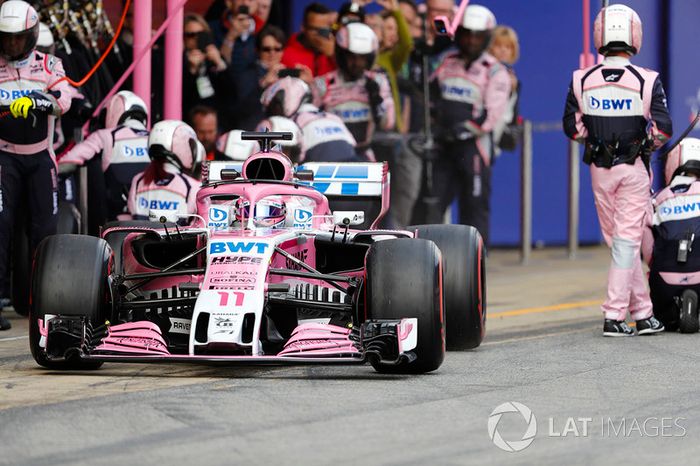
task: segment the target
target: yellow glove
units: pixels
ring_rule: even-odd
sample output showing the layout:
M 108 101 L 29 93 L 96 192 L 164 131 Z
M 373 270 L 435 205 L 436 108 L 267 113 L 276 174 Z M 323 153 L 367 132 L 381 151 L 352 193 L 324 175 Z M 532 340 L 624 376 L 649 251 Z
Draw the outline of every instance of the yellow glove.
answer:
M 24 96 L 13 101 L 10 106 L 10 110 L 13 117 L 17 118 L 21 117 L 27 119 L 29 110 L 34 107 L 34 101 L 30 97 Z

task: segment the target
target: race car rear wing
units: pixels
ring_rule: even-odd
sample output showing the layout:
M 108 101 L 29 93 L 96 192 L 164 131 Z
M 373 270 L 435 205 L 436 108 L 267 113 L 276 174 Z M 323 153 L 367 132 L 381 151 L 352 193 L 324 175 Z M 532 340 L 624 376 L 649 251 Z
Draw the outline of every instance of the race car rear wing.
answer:
M 314 173 L 313 181 L 308 183 L 326 196 L 330 203 L 331 210 L 364 210 L 367 218 L 371 225 L 363 225 L 364 228 L 377 228 L 389 207 L 389 195 L 390 177 L 387 162 L 364 162 L 342 163 L 316 162 L 305 162 L 297 170 L 309 170 Z

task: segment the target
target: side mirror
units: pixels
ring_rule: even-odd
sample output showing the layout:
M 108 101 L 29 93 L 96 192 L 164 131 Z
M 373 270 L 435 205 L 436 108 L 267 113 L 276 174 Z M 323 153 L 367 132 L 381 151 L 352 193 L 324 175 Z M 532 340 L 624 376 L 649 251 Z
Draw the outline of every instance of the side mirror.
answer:
M 334 224 L 340 226 L 346 227 L 349 226 L 360 225 L 365 222 L 365 215 L 364 211 L 337 211 L 333 213 Z
M 149 220 L 154 222 L 167 223 L 165 222 L 177 223 L 179 216 L 177 211 L 173 210 L 149 209 Z

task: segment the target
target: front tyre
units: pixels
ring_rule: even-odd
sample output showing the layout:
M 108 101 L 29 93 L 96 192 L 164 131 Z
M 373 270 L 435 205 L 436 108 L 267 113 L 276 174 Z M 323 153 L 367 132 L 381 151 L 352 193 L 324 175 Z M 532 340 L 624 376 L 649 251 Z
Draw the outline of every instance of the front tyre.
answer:
M 76 360 L 52 360 L 48 358 L 45 351 L 40 345 L 39 319 L 44 319 L 47 314 L 69 317 L 84 317 L 94 325 L 103 325 L 107 316 L 108 290 L 107 279 L 112 253 L 108 243 L 100 238 L 76 235 L 55 235 L 47 238 L 40 243 L 37 249 L 32 285 L 29 330 L 30 349 L 35 360 L 41 366 L 52 369 L 95 369 L 101 366 L 102 362 L 91 362 Z M 56 357 L 64 356 L 58 353 Z
M 396 320 L 404 318 L 418 318 L 417 345 L 413 352 L 416 356 L 415 360 L 394 365 L 384 365 L 372 360 L 372 365 L 378 372 L 393 373 L 423 373 L 436 370 L 444 360 L 444 326 L 442 312 L 442 281 L 440 252 L 434 243 L 425 240 L 405 239 L 379 241 L 372 245 L 366 256 L 367 290 L 367 318 Z
M 482 237 L 475 227 L 464 225 L 421 225 L 408 227 L 408 231 L 417 231 L 417 237 L 433 241 L 441 251 L 443 259 L 443 267 L 446 323 L 446 341 L 448 350 L 467 350 L 479 347 L 485 335 L 486 311 L 486 283 L 484 249 Z

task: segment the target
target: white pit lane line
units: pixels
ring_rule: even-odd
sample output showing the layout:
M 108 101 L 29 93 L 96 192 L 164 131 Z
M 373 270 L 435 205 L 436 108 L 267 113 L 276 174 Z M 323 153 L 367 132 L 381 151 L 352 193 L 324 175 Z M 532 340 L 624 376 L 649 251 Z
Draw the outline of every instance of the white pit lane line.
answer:
M 23 336 L 10 337 L 0 338 L 0 342 L 9 341 L 13 341 L 17 340 L 26 339 L 28 338 L 28 334 Z

